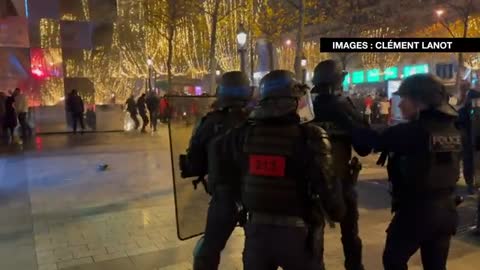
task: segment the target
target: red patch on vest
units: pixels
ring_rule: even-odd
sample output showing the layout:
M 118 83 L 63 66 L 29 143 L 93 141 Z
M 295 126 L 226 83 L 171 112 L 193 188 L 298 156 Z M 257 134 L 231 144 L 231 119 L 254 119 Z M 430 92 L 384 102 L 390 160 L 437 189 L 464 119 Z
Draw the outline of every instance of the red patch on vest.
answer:
M 286 158 L 282 156 L 258 155 L 249 155 L 249 173 L 252 175 L 260 176 L 283 177 L 285 176 Z

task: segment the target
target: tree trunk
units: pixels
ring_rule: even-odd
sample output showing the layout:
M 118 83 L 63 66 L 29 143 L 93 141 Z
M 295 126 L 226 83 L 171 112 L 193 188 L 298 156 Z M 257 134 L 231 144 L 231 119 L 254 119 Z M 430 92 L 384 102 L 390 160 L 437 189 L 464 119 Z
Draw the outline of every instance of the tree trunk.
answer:
M 296 44 L 296 51 L 294 67 L 295 73 L 298 80 L 301 80 L 303 72 L 302 73 L 301 61 L 303 54 L 304 29 L 305 21 L 305 0 L 300 0 L 299 3 L 299 15 L 298 28 Z
M 173 78 L 172 72 L 173 52 L 173 44 L 175 33 L 175 27 L 171 26 L 170 25 L 168 32 L 168 49 L 167 68 L 167 75 L 168 87 L 169 93 L 172 89 L 172 76 Z
M 212 16 L 212 24 L 211 28 L 212 30 L 210 38 L 210 49 L 209 53 L 210 67 L 209 66 L 210 72 L 210 92 L 211 94 L 215 94 L 216 88 L 216 71 L 217 67 L 216 54 L 217 28 L 218 20 L 218 13 L 220 2 L 220 0 L 215 0 L 214 10 Z
M 455 84 L 457 92 L 460 93 L 460 87 L 462 79 L 463 79 L 461 75 L 465 67 L 464 66 L 464 54 L 461 52 L 459 52 L 458 55 L 458 66 L 456 76 L 456 82 L 455 80 L 456 86 Z M 465 38 L 468 36 L 468 30 L 469 14 L 466 14 L 464 19 L 463 22 L 463 33 L 462 37 Z

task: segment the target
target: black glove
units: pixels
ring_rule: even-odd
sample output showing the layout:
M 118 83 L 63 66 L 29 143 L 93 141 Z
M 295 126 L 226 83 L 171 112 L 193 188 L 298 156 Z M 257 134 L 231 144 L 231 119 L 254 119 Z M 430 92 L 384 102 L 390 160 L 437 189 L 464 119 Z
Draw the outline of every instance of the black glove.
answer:
M 187 156 L 182 154 L 182 155 L 179 156 L 179 165 L 181 173 L 181 177 L 183 178 L 187 178 L 191 177 L 196 176 L 191 170 L 190 166 L 188 165 Z

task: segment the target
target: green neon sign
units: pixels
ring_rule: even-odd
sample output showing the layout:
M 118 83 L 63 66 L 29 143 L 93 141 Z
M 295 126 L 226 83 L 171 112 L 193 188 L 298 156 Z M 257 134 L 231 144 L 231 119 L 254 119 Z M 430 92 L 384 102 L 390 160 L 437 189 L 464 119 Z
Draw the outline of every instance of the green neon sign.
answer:
M 429 71 L 429 69 L 428 64 L 420 64 L 422 65 L 405 66 L 403 70 L 403 76 L 406 77 L 416 74 L 421 74 L 428 73 Z
M 367 71 L 367 82 L 379 82 L 380 80 L 380 70 L 378 69 L 372 69 Z
M 352 73 L 352 83 L 355 84 L 364 83 L 364 71 L 356 71 Z
M 384 80 L 394 79 L 398 78 L 398 67 L 390 67 L 386 69 L 385 68 L 384 75 Z
M 350 83 L 350 74 L 347 74 L 345 77 L 344 82 L 343 80 L 343 85 L 346 86 L 348 86 Z

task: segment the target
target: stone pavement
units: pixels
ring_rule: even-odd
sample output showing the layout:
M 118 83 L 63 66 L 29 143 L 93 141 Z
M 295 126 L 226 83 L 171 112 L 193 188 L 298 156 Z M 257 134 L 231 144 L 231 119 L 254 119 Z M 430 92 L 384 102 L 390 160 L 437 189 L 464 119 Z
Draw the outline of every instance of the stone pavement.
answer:
M 77 270 L 144 270 L 191 269 L 192 250 L 197 238 L 182 242 L 177 240 L 168 137 L 165 128 L 161 128 L 159 133 L 153 136 L 130 133 L 87 134 L 83 136 L 63 135 L 37 137 L 31 147 L 25 146 L 27 150 L 23 153 L 0 156 L 0 209 L 2 216 L 0 223 L 0 269 L 13 270 L 54 270 L 58 269 Z M 384 169 L 375 167 L 375 156 L 363 160 L 364 168 L 358 189 L 361 203 L 361 233 L 364 243 L 364 256 L 367 269 L 381 269 L 381 256 L 387 225 L 390 217 Z M 448 269 L 477 269 L 480 255 L 479 242 L 466 234 L 459 234 L 453 244 Z M 223 254 L 221 269 L 242 269 L 241 258 L 243 243 L 243 231 L 237 228 Z M 325 257 L 328 269 L 342 269 L 343 258 L 338 229 L 327 229 Z M 110 166 L 107 171 L 97 171 L 97 164 L 106 163 Z M 412 269 L 420 269 L 419 260 L 417 256 L 411 261 Z M 467 223 L 472 220 L 471 213 L 467 211 Z

